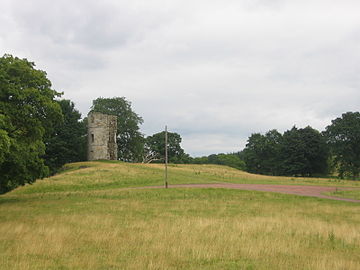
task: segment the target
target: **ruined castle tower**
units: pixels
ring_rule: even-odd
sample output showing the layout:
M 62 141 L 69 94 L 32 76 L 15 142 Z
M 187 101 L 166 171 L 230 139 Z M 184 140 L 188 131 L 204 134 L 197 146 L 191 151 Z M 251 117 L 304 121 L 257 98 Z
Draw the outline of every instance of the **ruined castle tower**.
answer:
M 117 120 L 117 116 L 109 115 L 97 112 L 90 112 L 88 115 L 88 160 L 98 160 L 102 159 L 107 160 L 117 160 L 117 146 L 116 142 Z

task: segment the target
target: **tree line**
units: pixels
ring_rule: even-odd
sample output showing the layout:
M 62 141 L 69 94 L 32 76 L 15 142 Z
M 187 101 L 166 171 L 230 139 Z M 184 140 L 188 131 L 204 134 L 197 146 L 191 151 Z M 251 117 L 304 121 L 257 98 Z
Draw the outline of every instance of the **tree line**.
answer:
M 304 128 L 296 128 L 295 126 L 291 129 L 286 131 L 282 134 L 275 130 L 271 130 L 264 134 L 255 133 L 250 136 L 242 153 L 245 162 L 246 168 L 249 172 L 270 175 L 303 176 L 312 176 L 319 175 L 324 176 L 334 172 L 342 178 L 346 177 L 355 179 L 359 177 L 360 169 L 360 112 L 346 112 L 340 117 L 335 119 L 322 133 L 309 126 Z
M 308 126 L 309 127 L 299 129 L 295 127 L 281 134 L 276 130 L 270 130 L 264 135 L 258 133 L 252 134 L 249 138 L 245 148 L 243 152 L 247 170 L 254 173 L 274 175 L 312 176 L 316 174 L 326 174 L 328 169 L 328 149 L 324 136 L 316 130 Z
M 71 100 L 61 99 L 63 93 L 54 91 L 45 71 L 36 69 L 33 62 L 6 54 L 0 58 L 0 193 L 4 193 L 14 188 L 58 172 L 65 163 L 87 160 L 87 117 L 83 118 Z M 294 127 L 282 134 L 275 130 L 270 130 L 265 134 L 255 133 L 250 136 L 244 150 L 236 153 L 218 154 L 193 158 L 181 148 L 181 135 L 174 132 L 168 132 L 169 163 L 214 164 L 225 165 L 255 173 L 274 175 L 295 175 L 308 176 L 328 174 L 332 170 L 337 172 L 340 177 L 359 177 L 360 167 L 360 112 L 349 112 L 336 119 L 322 133 L 310 127 L 300 128 Z M 140 131 L 140 126 L 143 122 L 142 118 L 132 110 L 131 103 L 123 97 L 106 98 L 100 97 L 93 101 L 90 111 L 100 112 L 117 116 L 118 123 L 117 130 L 118 158 L 125 162 L 163 162 L 165 147 L 163 131 L 146 137 Z

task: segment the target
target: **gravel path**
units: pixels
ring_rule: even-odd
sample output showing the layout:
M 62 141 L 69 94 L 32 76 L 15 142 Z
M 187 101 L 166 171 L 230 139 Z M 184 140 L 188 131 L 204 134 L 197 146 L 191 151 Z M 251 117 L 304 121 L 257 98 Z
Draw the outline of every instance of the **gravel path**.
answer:
M 334 192 L 337 190 L 349 190 L 357 188 L 335 187 L 319 186 L 281 185 L 257 184 L 244 184 L 222 183 L 215 183 L 213 184 L 187 184 L 169 185 L 169 188 L 185 187 L 188 188 L 225 188 L 232 189 L 251 190 L 280 193 L 291 194 L 303 196 L 308 196 L 329 199 L 345 201 L 354 202 L 360 203 L 360 200 L 344 198 L 337 197 L 333 196 L 323 195 L 323 193 L 330 192 Z M 146 188 L 161 188 L 164 186 L 152 186 Z

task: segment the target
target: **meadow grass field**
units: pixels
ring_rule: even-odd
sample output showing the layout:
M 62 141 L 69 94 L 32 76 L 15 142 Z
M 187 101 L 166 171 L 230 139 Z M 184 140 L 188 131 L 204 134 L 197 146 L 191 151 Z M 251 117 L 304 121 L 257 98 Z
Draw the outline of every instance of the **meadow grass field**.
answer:
M 86 162 L 67 165 L 66 170 L 60 174 L 17 189 L 0 197 L 0 269 L 292 269 L 360 269 L 360 204 L 356 203 L 275 193 L 212 188 L 196 189 L 186 188 L 152 189 L 130 188 L 163 184 L 163 165 L 128 164 L 119 162 Z M 329 179 L 270 177 L 250 174 L 227 167 L 212 165 L 171 165 L 169 169 L 169 182 L 173 184 L 196 183 L 214 183 L 218 182 L 339 186 L 359 187 L 359 182 Z M 343 196 L 358 198 L 358 191 L 344 191 Z

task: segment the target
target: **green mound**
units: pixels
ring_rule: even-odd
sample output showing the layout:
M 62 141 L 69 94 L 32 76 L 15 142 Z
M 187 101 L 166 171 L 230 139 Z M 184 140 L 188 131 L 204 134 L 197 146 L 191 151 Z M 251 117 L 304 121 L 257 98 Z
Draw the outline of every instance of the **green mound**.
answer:
M 74 163 L 65 165 L 61 173 L 52 177 L 40 180 L 33 184 L 24 186 L 15 190 L 10 194 L 25 194 L 55 192 L 68 192 L 111 189 L 157 185 L 162 185 L 164 182 L 164 166 L 161 164 L 135 164 L 116 161 L 99 161 L 95 162 L 86 162 Z M 315 178 L 297 178 L 266 176 L 252 174 L 225 166 L 217 165 L 188 165 L 170 164 L 168 168 L 169 182 L 171 184 L 213 183 L 218 182 L 241 183 L 269 184 L 312 185 L 324 185 L 349 186 L 360 187 L 360 182 L 351 181 Z

